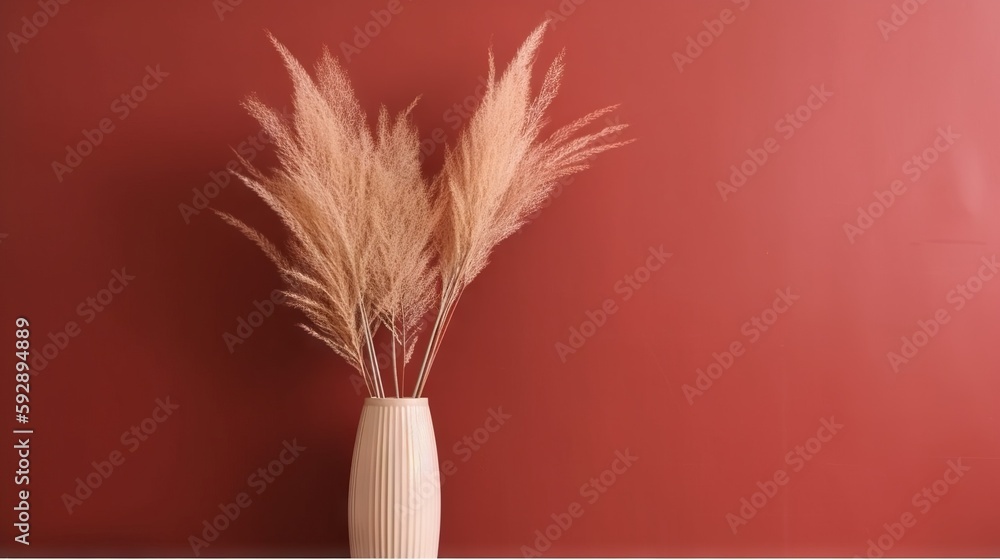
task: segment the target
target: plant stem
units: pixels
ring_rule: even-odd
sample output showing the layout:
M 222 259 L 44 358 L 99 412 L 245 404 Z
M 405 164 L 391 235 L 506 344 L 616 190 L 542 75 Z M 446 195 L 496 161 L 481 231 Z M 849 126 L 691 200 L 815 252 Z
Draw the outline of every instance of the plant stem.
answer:
M 362 360 L 360 364 L 361 368 L 360 372 L 362 376 L 369 394 L 369 396 L 373 396 L 373 391 L 368 379 L 367 368 L 364 363 L 364 358 L 362 355 Z
M 445 334 L 446 333 L 458 302 L 460 300 L 461 296 L 464 291 L 464 287 L 458 291 L 458 292 L 452 300 L 449 305 L 444 324 L 439 333 L 428 365 L 428 375 L 429 377 L 429 372 L 433 366 L 437 354 L 439 350 Z M 422 394 L 423 387 L 419 393 Z M 426 378 L 424 382 L 426 385 Z
M 399 386 L 403 389 L 403 393 L 406 394 L 406 321 L 400 323 L 399 332 L 400 339 L 403 352 L 403 359 L 399 361 Z M 394 345 L 393 352 L 396 351 Z
M 460 293 L 456 294 L 457 281 L 452 281 L 449 285 L 447 293 L 442 296 L 441 308 L 437 319 L 435 323 L 435 327 L 428 344 L 428 348 L 427 352 L 415 392 L 416 397 L 420 397 L 426 383 L 430 370 L 446 329 Z M 442 317 L 446 320 L 442 324 Z
M 392 363 L 395 392 L 396 399 L 400 397 L 400 386 L 397 368 L 396 327 L 395 315 L 394 314 L 390 316 L 391 324 L 390 333 L 391 341 Z
M 378 365 L 370 328 L 370 322 L 368 321 L 366 312 L 363 305 L 359 305 L 362 320 L 364 327 L 364 333 L 370 362 L 371 362 L 376 389 L 377 397 L 384 398 L 384 391 L 381 380 L 381 376 Z
M 429 339 L 427 348 L 418 376 L 413 397 L 417 398 L 421 389 L 423 379 L 425 378 L 428 362 L 430 357 L 434 342 L 436 338 L 447 303 L 447 299 L 453 283 L 442 286 L 442 295 L 438 313 Z
M 443 335 L 447 324 L 446 318 L 441 327 L 436 333 L 435 337 L 429 342 L 428 353 L 430 357 L 427 363 L 425 373 L 421 378 L 416 392 L 418 399 L 421 395 L 432 367 L 440 344 L 443 339 Z M 453 306 L 449 305 L 448 311 L 445 312 L 445 316 L 449 315 Z

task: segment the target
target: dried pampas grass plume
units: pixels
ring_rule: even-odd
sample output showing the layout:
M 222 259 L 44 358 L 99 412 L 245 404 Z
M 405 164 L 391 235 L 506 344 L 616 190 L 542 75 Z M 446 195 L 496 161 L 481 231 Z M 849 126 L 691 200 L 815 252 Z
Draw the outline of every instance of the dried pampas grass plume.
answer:
M 271 37 L 293 81 L 293 118 L 283 119 L 277 110 L 252 97 L 244 105 L 275 143 L 280 166 L 268 173 L 242 160 L 247 172 L 238 176 L 277 213 L 291 234 L 285 247 L 280 248 L 232 216 L 221 216 L 257 243 L 274 263 L 285 280 L 288 305 L 300 309 L 312 323 L 301 327 L 337 352 L 363 375 L 372 396 L 385 396 L 373 339 L 381 323 L 388 327 L 395 343 L 412 349 L 416 324 L 430 305 L 434 275 L 430 266 L 435 217 L 429 190 L 420 173 L 419 148 L 416 130 L 408 119 L 412 105 L 393 120 L 383 107 L 373 134 L 342 66 L 325 49 L 316 67 L 314 80 L 279 41 Z
M 586 168 L 593 156 L 629 142 L 612 141 L 627 125 L 609 126 L 586 135 L 580 130 L 615 108 L 597 110 L 543 137 L 547 109 L 557 94 L 563 69 L 562 53 L 551 64 L 534 98 L 530 87 L 532 68 L 547 24 L 542 24 L 525 41 L 502 76 L 497 78 L 492 51 L 485 94 L 455 146 L 446 149 L 443 169 L 429 182 L 421 173 L 420 138 L 409 116 L 416 102 L 394 117 L 382 106 L 373 131 L 342 66 L 325 48 L 312 77 L 280 42 L 269 36 L 283 60 L 293 82 L 293 113 L 289 119 L 252 96 L 244 105 L 275 143 L 279 165 L 266 172 L 241 159 L 246 172 L 237 175 L 281 218 L 290 235 L 281 247 L 229 214 L 218 214 L 258 245 L 278 269 L 286 284 L 287 302 L 310 320 L 302 329 L 324 342 L 361 373 L 371 396 L 387 397 L 374 341 L 381 327 L 390 340 L 394 396 L 406 395 L 405 364 L 411 359 L 426 313 L 436 313 L 412 395 L 420 396 L 461 292 L 484 268 L 494 247 L 524 224 L 560 179 Z
M 443 169 L 434 182 L 445 202 L 446 214 L 438 237 L 442 286 L 438 316 L 414 395 L 421 394 L 440 341 L 440 331 L 446 327 L 462 291 L 484 268 L 494 247 L 521 227 L 531 213 L 538 209 L 560 179 L 586 168 L 590 159 L 603 152 L 630 143 L 610 141 L 628 125 L 609 126 L 591 134 L 578 134 L 585 126 L 613 110 L 615 105 L 595 111 L 541 138 L 541 130 L 547 122 L 545 113 L 557 94 L 564 67 L 562 52 L 550 65 L 537 95 L 532 99 L 530 85 L 533 65 L 546 28 L 544 22 L 527 38 L 502 76 L 497 80 L 493 52 L 489 53 L 489 72 L 484 96 L 455 147 L 447 149 Z

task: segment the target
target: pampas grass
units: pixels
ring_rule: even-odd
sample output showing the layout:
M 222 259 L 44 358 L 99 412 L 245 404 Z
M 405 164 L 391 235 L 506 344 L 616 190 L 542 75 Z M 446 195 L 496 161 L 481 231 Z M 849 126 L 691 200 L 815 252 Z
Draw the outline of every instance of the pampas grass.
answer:
M 585 169 L 593 156 L 629 142 L 611 142 L 627 125 L 614 125 L 585 135 L 580 131 L 615 107 L 597 110 L 543 137 L 547 109 L 556 96 L 564 67 L 562 53 L 551 64 L 535 97 L 530 88 L 532 69 L 546 27 L 543 23 L 525 41 L 504 73 L 497 78 L 492 51 L 484 96 L 455 145 L 446 149 L 443 168 L 429 182 L 422 174 L 418 133 L 409 116 L 416 102 L 395 116 L 382 106 L 372 130 L 342 66 L 325 48 L 312 77 L 281 44 L 271 37 L 293 81 L 293 115 L 288 120 L 253 96 L 243 104 L 275 142 L 279 165 L 268 172 L 241 161 L 247 172 L 237 175 L 279 216 L 289 232 L 288 241 L 280 247 L 230 214 L 218 214 L 259 246 L 277 268 L 286 284 L 287 301 L 310 321 L 301 327 L 339 354 L 361 374 L 371 397 L 389 397 L 375 349 L 375 340 L 381 330 L 390 340 L 393 397 L 406 396 L 406 364 L 412 360 L 426 314 L 434 314 L 411 395 L 420 397 L 461 293 L 487 264 L 494 246 L 517 230 L 542 203 L 560 179 Z

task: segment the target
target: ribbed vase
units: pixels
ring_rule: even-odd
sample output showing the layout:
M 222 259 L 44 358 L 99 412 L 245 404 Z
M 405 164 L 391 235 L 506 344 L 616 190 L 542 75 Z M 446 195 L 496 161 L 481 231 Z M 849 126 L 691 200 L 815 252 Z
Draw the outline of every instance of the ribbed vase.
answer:
M 437 557 L 440 531 L 440 478 L 435 438 L 427 398 L 366 398 L 359 423 L 353 457 L 349 494 L 349 532 L 352 557 L 386 558 L 391 557 Z

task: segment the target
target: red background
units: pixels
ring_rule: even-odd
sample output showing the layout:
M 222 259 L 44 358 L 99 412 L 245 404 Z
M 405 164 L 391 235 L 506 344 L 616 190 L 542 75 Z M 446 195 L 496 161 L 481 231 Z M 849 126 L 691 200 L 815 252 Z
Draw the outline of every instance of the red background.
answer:
M 907 511 L 916 517 L 888 555 L 999 555 L 1000 347 L 997 343 L 1000 280 L 989 282 L 959 311 L 946 298 L 1000 245 L 999 3 L 928 1 L 885 39 L 878 23 L 894 13 L 891 1 L 804 2 L 751 0 L 745 11 L 728 0 L 674 2 L 590 0 L 578 6 L 566 0 L 542 50 L 543 63 L 565 46 L 569 58 L 563 93 L 551 111 L 557 123 L 614 102 L 636 143 L 601 156 L 521 232 L 503 244 L 462 299 L 428 385 L 440 456 L 459 469 L 444 481 L 441 555 L 517 555 L 575 501 L 584 511 L 543 555 L 860 555 Z M 206 551 L 206 555 L 347 555 L 347 494 L 351 451 L 361 404 L 342 361 L 295 327 L 299 314 L 283 307 L 230 353 L 223 339 L 280 281 L 258 250 L 206 211 L 185 222 L 179 210 L 258 128 L 237 103 L 252 90 L 279 107 L 289 100 L 290 82 L 262 30 L 268 28 L 307 64 L 328 44 L 335 53 L 388 2 L 245 2 L 220 16 L 210 0 L 150 3 L 70 2 L 25 44 L 3 47 L 0 248 L 3 346 L 14 345 L 14 317 L 29 317 L 36 352 L 71 320 L 82 329 L 32 380 L 31 548 L 11 544 L 13 450 L 3 452 L 3 554 L 192 555 L 187 538 L 247 486 L 246 477 L 278 456 L 285 439 L 307 448 Z M 403 0 L 402 9 L 347 65 L 365 107 L 399 109 L 422 93 L 415 117 L 425 138 L 438 126 L 454 139 L 448 109 L 473 94 L 491 43 L 503 65 L 534 26 L 560 9 L 559 1 L 472 3 Z M 70 515 L 60 498 L 121 444 L 120 434 L 150 415 L 155 399 L 168 396 L 181 407 Z M 250 192 L 233 182 L 210 203 L 278 233 L 277 222 Z M 724 201 L 715 185 L 771 136 L 781 145 L 739 191 Z M 887 356 L 941 307 L 951 318 L 912 359 L 894 371 Z M 106 116 L 116 127 L 61 183 L 51 167 Z M 734 534 L 727 518 L 780 468 L 791 480 Z M 897 178 L 909 187 L 853 244 L 843 230 Z M 75 311 L 123 266 L 136 278 L 89 324 Z M 691 403 L 683 391 L 718 354 L 739 340 L 746 352 Z M 157 64 L 170 75 L 122 121 L 110 105 Z M 787 287 L 799 298 L 756 343 L 741 328 Z M 618 309 L 564 362 L 555 348 L 609 298 Z M 580 489 L 626 450 L 640 458 L 592 505 Z M 844 427 L 796 473 L 785 459 L 831 416 Z M 680 72 L 672 57 L 726 8 L 735 18 Z M 912 184 L 901 166 L 933 144 L 939 126 L 961 136 Z M 925 514 L 910 500 L 960 458 L 967 471 Z M 833 94 L 790 139 L 774 129 L 777 121 L 807 102 L 813 85 Z M 660 245 L 673 255 L 626 301 L 616 287 Z M 456 452 L 498 406 L 511 418 L 473 454 Z M 2 31 L 17 33 L 39 4 L 21 0 L 2 4 Z M 440 164 L 440 145 L 426 162 L 429 173 Z M 12 374 L 0 393 L 13 402 Z

